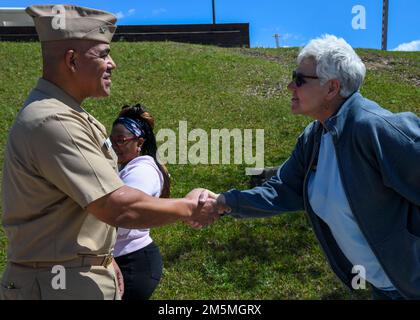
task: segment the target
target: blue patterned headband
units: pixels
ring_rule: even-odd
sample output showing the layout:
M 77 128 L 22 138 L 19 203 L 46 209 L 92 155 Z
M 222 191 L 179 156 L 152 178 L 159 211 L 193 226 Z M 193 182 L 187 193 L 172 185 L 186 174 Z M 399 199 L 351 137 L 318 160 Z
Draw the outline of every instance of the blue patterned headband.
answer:
M 125 126 L 124 127 L 138 138 L 143 137 L 145 136 L 145 132 L 142 124 L 139 120 L 126 117 L 120 117 L 119 119 L 118 117 L 117 123 L 120 123 Z

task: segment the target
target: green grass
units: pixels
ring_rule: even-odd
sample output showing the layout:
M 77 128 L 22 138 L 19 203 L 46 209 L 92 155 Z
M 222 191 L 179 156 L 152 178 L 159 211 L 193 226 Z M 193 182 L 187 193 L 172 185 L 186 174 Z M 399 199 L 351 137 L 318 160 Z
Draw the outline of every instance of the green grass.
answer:
M 112 55 L 118 66 L 114 73 L 112 95 L 105 99 L 90 99 L 84 103 L 85 108 L 109 128 L 122 104 L 143 102 L 156 118 L 157 128 L 169 128 L 177 131 L 179 120 L 188 120 L 188 129 L 201 128 L 209 133 L 210 129 L 233 128 L 265 129 L 265 166 L 276 166 L 288 157 L 300 132 L 311 120 L 304 117 L 291 115 L 289 108 L 290 97 L 286 88 L 291 72 L 295 67 L 296 48 L 280 49 L 228 49 L 206 46 L 172 43 L 129 43 L 119 42 L 112 45 Z M 154 229 L 151 234 L 160 247 L 164 258 L 164 275 L 160 285 L 153 295 L 153 299 L 366 299 L 370 296 L 368 291 L 349 292 L 337 279 L 328 266 L 304 214 L 300 212 L 267 219 L 239 220 L 224 218 L 204 230 L 192 230 L 182 223 Z M 420 54 L 416 53 L 400 53 L 369 50 L 358 50 L 369 70 L 361 93 L 392 111 L 412 111 L 419 115 Z M 22 43 L 0 42 L 0 161 L 2 165 L 4 146 L 8 130 L 14 117 L 41 73 L 40 47 L 38 43 Z M 172 196 L 181 197 L 195 187 L 206 187 L 217 192 L 233 188 L 247 188 L 249 180 L 244 174 L 245 165 L 169 165 L 173 183 Z M 4 267 L 6 240 L 0 228 L 0 273 Z

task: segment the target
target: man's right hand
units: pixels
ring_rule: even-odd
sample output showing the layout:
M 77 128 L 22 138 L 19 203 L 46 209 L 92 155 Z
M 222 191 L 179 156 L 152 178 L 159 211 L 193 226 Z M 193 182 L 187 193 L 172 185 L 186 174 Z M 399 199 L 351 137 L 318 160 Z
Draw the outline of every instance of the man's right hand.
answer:
M 198 199 L 197 206 L 193 212 L 190 218 L 185 222 L 194 228 L 201 228 L 206 226 L 216 221 L 220 216 L 226 212 L 230 212 L 231 209 L 225 204 L 223 195 L 219 195 L 214 193 L 209 190 L 203 189 L 194 189 L 185 197 L 191 199 L 196 199 L 198 194 Z
M 185 198 L 193 201 L 194 206 L 192 210 L 192 214 L 185 221 L 186 223 L 195 228 L 199 228 L 204 227 L 215 222 L 219 217 L 218 211 L 214 210 L 213 201 L 215 204 L 215 200 L 210 198 L 207 189 L 198 188 L 193 190 L 185 196 Z

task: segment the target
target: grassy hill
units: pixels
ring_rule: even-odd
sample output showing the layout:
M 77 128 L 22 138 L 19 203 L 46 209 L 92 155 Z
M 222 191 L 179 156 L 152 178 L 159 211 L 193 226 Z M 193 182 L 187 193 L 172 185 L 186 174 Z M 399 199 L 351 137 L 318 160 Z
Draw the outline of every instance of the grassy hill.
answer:
M 107 99 L 90 99 L 84 103 L 85 108 L 108 128 L 123 104 L 144 103 L 156 118 L 157 129 L 168 128 L 177 132 L 180 120 L 188 122 L 188 131 L 198 127 L 209 133 L 211 129 L 264 129 L 265 151 L 265 166 L 277 166 L 288 157 L 301 131 L 310 122 L 309 118 L 291 115 L 289 108 L 290 97 L 286 88 L 295 65 L 297 48 L 277 49 L 228 49 L 206 46 L 172 43 L 120 43 L 112 44 L 112 55 L 118 66 L 113 75 L 113 94 Z M 370 297 L 368 290 L 351 293 L 341 285 L 329 268 L 303 212 L 299 212 L 266 219 L 240 221 L 225 217 L 204 230 L 193 230 L 182 224 L 178 224 L 154 229 L 151 235 L 160 246 L 164 259 L 164 278 L 152 298 L 157 299 L 365 299 Z M 394 112 L 411 111 L 419 115 L 420 81 L 420 54 L 358 50 L 359 54 L 366 63 L 368 70 L 362 94 Z M 38 43 L 18 43 L 0 42 L 0 164 L 3 164 L 3 152 L 8 130 L 16 114 L 41 73 L 40 47 Z M 172 196 L 181 197 L 195 187 L 205 187 L 217 192 L 233 188 L 248 188 L 249 178 L 244 175 L 246 164 L 237 165 L 232 163 L 223 165 L 168 165 L 172 178 Z M 0 272 L 4 269 L 6 240 L 0 229 Z

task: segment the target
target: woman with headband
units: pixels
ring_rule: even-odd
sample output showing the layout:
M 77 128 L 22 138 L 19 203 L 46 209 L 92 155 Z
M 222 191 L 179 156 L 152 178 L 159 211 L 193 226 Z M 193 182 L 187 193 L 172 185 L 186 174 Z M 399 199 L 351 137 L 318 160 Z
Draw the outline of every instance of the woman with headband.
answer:
M 170 186 L 169 175 L 166 169 L 157 159 L 157 148 L 155 136 L 153 132 L 154 120 L 142 105 L 138 104 L 132 107 L 124 106 L 118 117 L 113 124 L 110 138 L 113 148 L 117 154 L 120 167 L 119 176 L 126 185 L 140 190 L 152 196 L 168 198 L 170 194 Z M 159 249 L 150 236 L 150 229 L 130 229 L 118 228 L 117 237 L 114 252 L 114 256 L 123 274 L 125 288 L 123 300 L 144 300 L 150 297 L 159 283 L 162 273 L 162 259 Z

